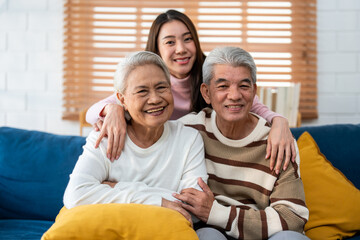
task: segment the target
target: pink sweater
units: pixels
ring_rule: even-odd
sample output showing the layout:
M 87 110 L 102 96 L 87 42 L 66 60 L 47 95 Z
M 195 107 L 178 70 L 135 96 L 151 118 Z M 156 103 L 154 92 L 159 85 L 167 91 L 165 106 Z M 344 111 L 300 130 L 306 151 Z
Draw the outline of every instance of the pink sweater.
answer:
M 182 79 L 178 79 L 170 75 L 171 86 L 174 99 L 174 111 L 171 117 L 172 120 L 175 120 L 189 113 L 190 113 L 190 86 L 189 77 Z M 102 118 L 100 114 L 104 107 L 108 104 L 116 104 L 117 102 L 115 93 L 114 94 L 96 103 L 89 108 L 86 115 L 86 121 L 91 124 L 95 124 L 97 120 Z M 276 113 L 271 111 L 268 107 L 259 102 L 259 97 L 255 96 L 253 104 L 251 111 L 259 115 L 264 118 L 270 123 L 274 117 L 278 116 L 283 117 Z

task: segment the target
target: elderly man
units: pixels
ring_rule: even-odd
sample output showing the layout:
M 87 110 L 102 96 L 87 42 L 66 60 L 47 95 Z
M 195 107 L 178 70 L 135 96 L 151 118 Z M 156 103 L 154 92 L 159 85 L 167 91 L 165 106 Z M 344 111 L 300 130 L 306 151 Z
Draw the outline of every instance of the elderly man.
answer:
M 295 163 L 290 164 L 287 170 L 278 174 L 268 169 L 268 163 L 265 159 L 267 139 L 270 127 L 264 119 L 250 112 L 253 100 L 256 93 L 256 67 L 253 59 L 250 54 L 242 49 L 234 47 L 216 48 L 208 55 L 203 66 L 203 83 L 201 87 L 201 93 L 206 102 L 211 105 L 213 109 L 207 108 L 197 114 L 190 114 L 182 118 L 182 122 L 199 130 L 204 140 L 206 157 L 206 165 L 209 176 L 208 185 L 199 179 L 198 183 L 204 192 L 191 188 L 182 190 L 180 194 L 174 194 L 175 197 L 183 202 L 182 206 L 207 224 L 207 228 L 198 229 L 199 239 L 207 239 L 206 234 L 214 235 L 214 228 L 219 229 L 224 235 L 222 239 L 309 239 L 303 234 L 303 228 L 308 218 L 309 213 L 305 203 L 304 192 L 299 170 L 299 159 L 298 150 Z

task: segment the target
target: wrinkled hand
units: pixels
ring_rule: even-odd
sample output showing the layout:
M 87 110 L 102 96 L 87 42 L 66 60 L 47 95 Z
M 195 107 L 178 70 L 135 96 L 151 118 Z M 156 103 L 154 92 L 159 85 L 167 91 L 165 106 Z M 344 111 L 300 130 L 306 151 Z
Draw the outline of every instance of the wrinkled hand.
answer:
M 100 131 L 101 128 L 102 130 L 103 120 L 99 119 L 93 126 L 94 130 L 96 131 Z M 107 137 L 107 135 L 104 136 Z
M 114 188 L 117 183 L 118 182 L 104 181 L 103 180 L 102 184 L 106 184 L 113 188 Z
M 195 188 L 190 188 L 182 190 L 180 194 L 173 194 L 173 196 L 179 200 L 180 200 L 186 203 L 181 203 L 182 207 L 190 212 L 196 216 L 201 220 L 206 223 L 208 220 L 210 213 L 214 200 L 215 200 L 214 195 L 208 186 L 202 179 L 203 178 L 199 178 L 198 183 L 201 188 L 204 192 L 194 189 Z
M 285 156 L 285 161 L 283 166 L 283 170 L 286 170 L 290 160 L 294 163 L 296 155 L 294 140 L 293 136 L 290 130 L 288 122 L 286 118 L 278 117 L 274 117 L 272 125 L 268 138 L 267 143 L 266 155 L 266 159 L 270 159 L 270 169 L 273 170 L 276 161 L 275 171 L 278 175 Z
M 190 222 L 192 228 L 193 226 L 193 224 L 191 216 L 181 205 L 181 203 L 177 202 L 173 202 L 163 198 L 162 201 L 162 205 L 160 206 L 167 208 L 172 209 L 179 212 L 181 214 Z
M 98 147 L 103 137 L 107 136 L 108 138 L 107 153 L 107 157 L 112 161 L 119 158 L 122 150 L 124 146 L 126 135 L 126 124 L 123 107 L 117 104 L 109 104 L 104 108 L 103 113 L 105 116 L 103 123 L 100 119 L 95 125 L 94 123 L 94 128 L 100 130 L 100 134 L 96 142 L 95 147 L 96 148 Z

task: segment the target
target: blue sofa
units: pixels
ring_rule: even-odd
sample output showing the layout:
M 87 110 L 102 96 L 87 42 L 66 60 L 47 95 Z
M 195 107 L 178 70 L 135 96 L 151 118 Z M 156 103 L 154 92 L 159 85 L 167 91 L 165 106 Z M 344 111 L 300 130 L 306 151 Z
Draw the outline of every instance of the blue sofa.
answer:
M 0 134 L 0 239 L 8 240 L 33 239 L 39 240 L 44 232 L 52 225 L 56 216 L 63 205 L 62 200 L 64 191 L 67 185 L 70 175 L 78 157 L 82 152 L 82 147 L 85 143 L 85 138 L 76 136 L 62 136 L 36 131 L 31 131 L 5 127 L 0 127 Z
M 57 214 L 63 205 L 62 199 L 69 177 L 85 142 L 85 138 L 77 136 L 62 136 L 36 131 L 31 131 L 0 126 L 0 239 L 8 240 L 35 239 L 39 240 L 44 232 L 52 225 Z M 360 134 L 360 125 L 341 124 L 333 125 L 295 128 L 291 130 L 297 139 L 305 131 L 309 132 L 315 139 L 324 155 L 360 190 L 360 155 L 358 151 L 360 144 L 358 138 Z M 360 239 L 359 234 L 350 239 Z

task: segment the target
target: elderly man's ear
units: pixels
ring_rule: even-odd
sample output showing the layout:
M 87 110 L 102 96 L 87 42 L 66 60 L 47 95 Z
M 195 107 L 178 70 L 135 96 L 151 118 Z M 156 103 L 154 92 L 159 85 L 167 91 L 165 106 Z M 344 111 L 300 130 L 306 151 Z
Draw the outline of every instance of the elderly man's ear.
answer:
M 127 110 L 127 108 L 125 103 L 125 99 L 123 94 L 117 92 L 116 95 L 117 98 L 121 104 L 124 108 L 124 110 L 128 111 Z
M 254 90 L 254 98 L 257 93 L 257 84 L 255 83 L 253 88 Z
M 200 93 L 201 91 L 202 96 L 206 103 L 210 105 L 211 104 L 210 97 L 210 86 L 204 83 L 202 83 L 200 89 Z

